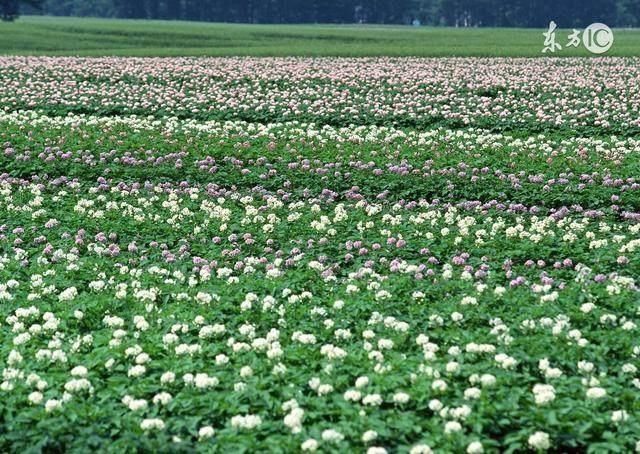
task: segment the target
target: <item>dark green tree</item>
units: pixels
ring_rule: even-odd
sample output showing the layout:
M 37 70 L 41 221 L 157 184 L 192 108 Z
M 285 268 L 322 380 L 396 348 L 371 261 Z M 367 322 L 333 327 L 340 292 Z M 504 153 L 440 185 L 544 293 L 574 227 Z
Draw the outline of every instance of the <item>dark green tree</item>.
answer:
M 5 21 L 17 17 L 21 4 L 25 13 L 33 13 L 32 6 L 44 5 L 44 14 L 59 15 L 188 20 L 217 22 L 268 23 L 362 23 L 409 24 L 417 18 L 423 25 L 437 25 L 464 27 L 528 27 L 545 28 L 552 19 L 562 28 L 583 28 L 593 22 L 602 22 L 614 27 L 627 27 L 640 26 L 640 0 L 564 0 L 555 2 L 550 0 L 0 0 L 0 13 Z
M 32 8 L 39 9 L 41 8 L 45 0 L 0 0 L 0 16 L 3 21 L 11 21 L 18 17 L 20 10 L 20 3 L 25 4 L 31 6 Z

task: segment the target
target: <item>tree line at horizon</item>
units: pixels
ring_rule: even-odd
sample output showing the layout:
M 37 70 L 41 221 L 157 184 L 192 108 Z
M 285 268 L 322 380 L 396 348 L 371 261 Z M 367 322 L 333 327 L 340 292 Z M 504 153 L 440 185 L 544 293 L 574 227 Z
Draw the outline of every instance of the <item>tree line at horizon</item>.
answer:
M 602 22 L 614 27 L 631 27 L 640 26 L 640 0 L 570 0 L 559 2 L 544 0 L 0 0 L 0 13 L 5 20 L 11 20 L 20 13 L 65 16 L 85 16 L 117 18 L 184 20 L 215 22 L 258 23 L 360 23 L 383 24 L 413 24 L 462 27 L 490 26 L 495 27 L 545 27 L 552 19 L 562 28 L 583 27 L 593 22 Z

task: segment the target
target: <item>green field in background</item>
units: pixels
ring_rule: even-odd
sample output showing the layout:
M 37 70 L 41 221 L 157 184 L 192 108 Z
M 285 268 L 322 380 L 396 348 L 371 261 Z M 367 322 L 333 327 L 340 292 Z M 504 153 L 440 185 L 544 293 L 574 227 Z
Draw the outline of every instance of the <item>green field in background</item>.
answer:
M 67 18 L 26 16 L 12 23 L 0 23 L 0 55 L 159 56 L 383 56 L 527 56 L 534 57 L 543 56 L 543 29 L 450 28 L 355 25 L 256 25 L 144 20 L 121 20 L 86 18 Z M 606 55 L 613 56 L 640 56 L 640 30 L 614 29 L 615 39 L 613 46 Z M 583 48 L 564 48 L 569 30 L 559 30 L 555 36 L 564 49 L 553 54 L 559 56 L 587 56 L 591 54 Z

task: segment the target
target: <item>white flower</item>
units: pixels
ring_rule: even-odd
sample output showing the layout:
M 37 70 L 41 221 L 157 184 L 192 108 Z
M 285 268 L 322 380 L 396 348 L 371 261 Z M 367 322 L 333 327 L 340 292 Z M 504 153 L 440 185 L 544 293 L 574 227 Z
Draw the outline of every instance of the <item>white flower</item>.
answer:
M 197 373 L 194 378 L 193 383 L 195 387 L 201 389 L 214 387 L 219 384 L 219 380 L 215 377 L 209 376 L 205 373 Z
M 403 404 L 407 403 L 410 399 L 410 398 L 409 394 L 403 392 L 399 392 L 393 395 L 393 401 L 398 404 Z
M 370 394 L 366 396 L 362 399 L 362 403 L 365 405 L 374 406 L 378 406 L 383 403 L 382 397 L 378 394 Z
M 72 376 L 84 377 L 86 376 L 88 372 L 86 367 L 82 366 L 76 366 L 70 372 Z
M 284 424 L 291 429 L 292 433 L 297 433 L 301 432 L 302 424 L 302 419 L 304 415 L 304 409 L 297 407 L 291 409 L 290 413 L 285 416 L 284 420 Z
M 146 363 L 150 361 L 150 356 L 146 353 L 140 353 L 140 354 L 136 356 L 135 360 L 136 364 L 142 364 Z
M 90 382 L 87 379 L 81 378 L 79 379 L 74 379 L 70 380 L 64 385 L 64 389 L 70 393 L 74 393 L 79 392 L 85 390 L 89 391 L 91 393 L 93 392 L 93 388 Z
M 444 431 L 448 434 L 448 433 L 457 432 L 463 429 L 460 423 L 456 421 L 447 421 L 445 425 Z
M 563 373 L 559 368 L 555 368 L 549 367 L 544 371 L 545 373 L 545 377 L 550 379 L 552 378 L 556 378 L 561 377 Z
M 592 372 L 594 368 L 594 364 L 590 362 L 584 361 L 579 361 L 578 364 L 578 369 L 583 372 L 588 373 Z
M 359 391 L 355 390 L 349 390 L 345 392 L 343 396 L 345 400 L 350 401 L 359 401 L 361 398 L 361 394 Z
M 476 399 L 480 398 L 481 394 L 481 390 L 480 389 L 475 387 L 470 387 L 472 388 L 468 388 L 464 391 L 464 395 L 465 399 L 470 400 Z
M 392 349 L 394 345 L 393 341 L 389 339 L 379 339 L 378 342 L 378 348 L 382 350 L 385 349 Z
M 316 390 L 317 390 L 321 383 L 320 379 L 316 377 L 312 377 L 308 382 L 308 385 L 311 389 Z
M 371 447 L 367 449 L 367 454 L 387 454 L 387 450 L 385 448 L 381 447 Z
M 199 429 L 198 434 L 199 440 L 202 440 L 210 438 L 215 434 L 213 427 L 209 426 L 204 426 Z
M 555 390 L 552 385 L 542 384 L 535 384 L 533 390 L 534 398 L 536 405 L 545 405 L 551 402 L 555 399 Z
M 25 332 L 18 335 L 13 339 L 13 344 L 17 346 L 20 345 L 24 344 L 30 340 L 31 339 L 31 335 L 29 333 Z M 11 359 L 14 363 L 15 361 L 16 363 L 15 358 Z
M 494 290 L 494 294 L 497 296 L 501 296 L 505 294 L 506 290 L 506 288 L 501 286 L 497 286 Z
M 499 363 L 502 368 L 506 369 L 510 369 L 514 368 L 517 364 L 517 362 L 514 358 L 507 355 L 503 353 L 500 353 L 494 356 L 495 361 Z
M 73 300 L 78 294 L 78 290 L 74 287 L 70 287 L 62 291 L 58 296 L 58 300 L 62 302 L 63 301 L 68 301 Z
M 492 386 L 496 383 L 496 377 L 490 374 L 484 374 L 480 377 L 480 381 L 483 387 L 487 387 Z
M 165 405 L 169 403 L 172 399 L 172 395 L 166 392 L 162 392 L 155 395 L 152 400 L 154 404 L 159 405 Z
M 224 365 L 228 363 L 229 362 L 229 358 L 226 355 L 222 354 L 218 354 L 215 358 L 216 365 Z
M 344 435 L 337 431 L 332 429 L 328 429 L 323 431 L 321 436 L 324 441 L 331 442 L 339 442 L 343 440 L 344 439 Z
M 595 304 L 591 303 L 585 303 L 580 306 L 580 310 L 584 313 L 588 313 L 592 311 L 596 307 Z
M 36 405 L 42 402 L 43 398 L 43 394 L 41 392 L 35 391 L 31 393 L 30 393 L 28 397 L 29 402 Z
M 325 356 L 329 359 L 339 359 L 343 358 L 347 355 L 346 351 L 338 347 L 331 344 L 326 344 L 321 347 L 320 352 L 323 356 Z
M 301 445 L 301 450 L 304 451 L 316 451 L 318 448 L 319 444 L 315 439 L 311 438 L 304 441 Z
M 174 382 L 176 377 L 174 372 L 168 371 L 161 375 L 161 379 L 160 379 L 162 384 L 165 384 Z
M 484 452 L 483 446 L 481 442 L 477 441 L 475 441 L 470 443 L 467 447 L 466 452 L 469 454 L 480 454 Z
M 443 404 L 437 399 L 433 399 L 431 400 L 430 400 L 428 405 L 431 411 L 432 410 L 433 412 L 437 412 L 439 411 L 443 408 Z
M 318 396 L 322 396 L 331 393 L 334 389 L 332 385 L 328 384 L 320 384 L 317 389 Z
M 362 442 L 367 443 L 374 440 L 378 437 L 378 433 L 377 432 L 372 430 L 367 430 L 362 436 Z
M 540 431 L 536 432 L 528 438 L 528 443 L 530 447 L 536 450 L 547 450 L 551 447 L 549 436 L 547 433 Z
M 443 392 L 447 390 L 448 387 L 446 382 L 442 380 L 438 379 L 433 382 L 431 388 L 435 391 Z
M 607 393 L 605 389 L 600 387 L 590 387 L 586 392 L 586 394 L 587 398 L 592 399 L 599 399 L 605 397 Z
M 617 423 L 623 422 L 627 420 L 629 416 L 627 412 L 624 410 L 618 410 L 612 412 L 611 419 L 612 422 Z
M 54 399 L 49 399 L 45 404 L 45 411 L 47 412 L 51 412 L 58 409 L 62 407 L 62 402 L 58 400 Z
M 115 316 L 110 316 L 108 315 L 103 318 L 103 322 L 106 326 L 111 327 L 121 327 L 124 325 L 124 321 L 122 318 Z
M 237 415 L 231 418 L 231 423 L 232 427 L 242 429 L 252 429 L 260 425 L 262 421 L 259 415 L 245 414 L 247 415 Z
M 135 411 L 144 410 L 148 407 L 148 402 L 144 399 L 133 399 L 131 396 L 127 395 L 122 399 L 122 401 L 131 411 Z
M 461 301 L 461 305 L 477 305 L 477 299 L 474 297 L 469 296 L 465 296 Z
M 140 427 L 141 429 L 145 431 L 158 430 L 162 430 L 166 427 L 165 426 L 164 422 L 160 419 L 154 418 L 150 418 L 152 419 L 145 419 L 141 422 Z
M 129 368 L 128 372 L 128 376 L 131 377 L 139 377 L 143 375 L 146 371 L 146 370 L 145 366 L 141 365 L 136 365 Z
M 457 372 L 459 368 L 459 364 L 457 362 L 453 361 L 446 363 L 445 369 L 447 373 L 453 373 Z
M 432 450 L 428 445 L 424 444 L 420 444 L 412 447 L 410 451 L 410 454 L 433 454 Z
M 21 363 L 23 359 L 22 355 L 16 350 L 11 350 L 8 356 L 7 361 L 8 365 L 13 365 Z
M 627 363 L 622 366 L 622 372 L 624 373 L 631 374 L 635 374 L 637 371 L 638 370 L 636 366 L 632 364 L 628 363 Z

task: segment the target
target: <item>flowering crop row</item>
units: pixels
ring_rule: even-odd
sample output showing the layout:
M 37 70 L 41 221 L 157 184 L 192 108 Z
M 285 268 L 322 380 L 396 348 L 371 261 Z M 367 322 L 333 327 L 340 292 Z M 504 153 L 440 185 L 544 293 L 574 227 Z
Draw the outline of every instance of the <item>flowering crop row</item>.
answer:
M 105 114 L 149 114 L 200 119 L 244 120 L 262 123 L 293 120 L 345 126 L 356 124 L 457 127 L 471 125 L 501 129 L 525 128 L 538 131 L 556 129 L 588 131 L 593 134 L 601 130 L 630 135 L 640 132 L 640 77 L 637 59 L 612 58 L 602 59 L 439 59 L 395 58 L 358 59 L 251 58 L 177 59 L 10 57 L 0 57 L 0 109 L 34 109 L 57 115 L 68 112 Z

